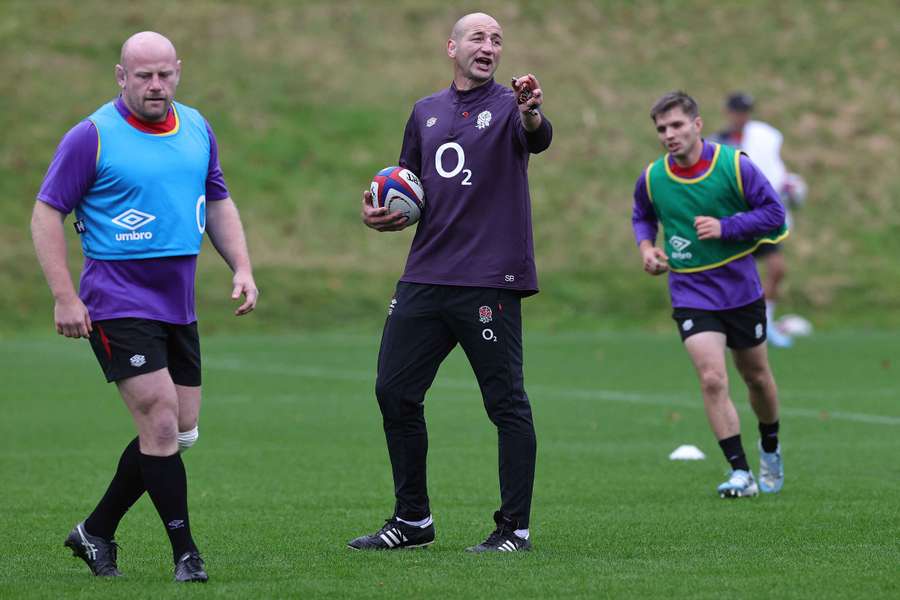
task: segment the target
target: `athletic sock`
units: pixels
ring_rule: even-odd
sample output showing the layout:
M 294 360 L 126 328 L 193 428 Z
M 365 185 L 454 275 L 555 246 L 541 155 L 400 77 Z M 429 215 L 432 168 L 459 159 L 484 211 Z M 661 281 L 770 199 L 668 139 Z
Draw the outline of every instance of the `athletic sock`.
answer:
M 176 561 L 186 552 L 196 552 L 197 549 L 191 536 L 188 514 L 186 474 L 180 453 L 176 453 L 172 455 L 163 457 L 140 454 L 140 464 L 144 482 L 158 513 L 164 524 L 172 546 L 174 560 Z
M 779 443 L 778 437 L 779 425 L 779 421 L 775 421 L 775 423 L 767 424 L 760 422 L 758 426 L 760 434 L 761 445 L 764 452 L 769 453 L 775 452 Z
M 423 520 L 413 521 L 407 520 L 397 517 L 397 520 L 408 525 L 421 528 L 425 528 L 432 524 L 433 520 L 432 515 L 430 515 Z
M 138 500 L 145 490 L 140 466 L 138 437 L 135 437 L 126 447 L 120 457 L 116 472 L 105 493 L 89 517 L 85 520 L 84 527 L 88 533 L 107 539 L 112 539 L 121 519 L 134 503 Z
M 740 434 L 723 439 L 718 442 L 724 454 L 732 469 L 750 471 L 750 469 L 742 446 Z
M 514 534 L 518 537 L 525 540 L 529 540 L 530 534 L 528 527 L 524 529 L 518 529 L 514 531 Z

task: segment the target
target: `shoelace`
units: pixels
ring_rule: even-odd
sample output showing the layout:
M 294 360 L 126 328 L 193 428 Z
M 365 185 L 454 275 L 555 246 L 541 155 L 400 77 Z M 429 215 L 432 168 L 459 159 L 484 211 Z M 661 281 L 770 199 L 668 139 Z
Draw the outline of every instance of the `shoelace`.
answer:
M 499 546 L 501 542 L 510 537 L 508 530 L 502 527 L 499 527 L 491 533 L 482 545 L 489 546 Z
M 398 522 L 392 517 L 385 520 L 385 525 L 372 536 L 374 537 L 379 536 L 391 529 L 398 526 L 399 522 Z
M 98 572 L 104 573 L 110 570 L 117 570 L 117 551 L 121 546 L 113 540 L 109 540 L 109 549 L 107 557 L 108 560 L 98 569 Z

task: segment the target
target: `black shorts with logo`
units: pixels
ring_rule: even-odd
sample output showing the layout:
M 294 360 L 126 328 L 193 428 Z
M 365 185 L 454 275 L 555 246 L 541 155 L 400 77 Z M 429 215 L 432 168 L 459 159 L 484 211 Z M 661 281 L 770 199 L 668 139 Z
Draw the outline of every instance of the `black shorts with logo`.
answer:
M 725 334 L 727 347 L 734 349 L 744 349 L 754 347 L 766 341 L 766 330 L 767 324 L 765 302 L 761 297 L 759 300 L 744 306 L 732 309 L 719 311 L 712 311 L 690 308 L 674 308 L 672 317 L 678 325 L 679 332 L 683 341 L 692 335 L 707 331 L 713 331 Z
M 185 325 L 180 325 L 142 318 L 119 318 L 93 322 L 93 328 L 90 338 L 91 345 L 108 382 L 118 381 L 138 375 L 168 368 L 174 383 L 185 386 L 201 386 L 201 365 L 199 336 L 196 322 Z

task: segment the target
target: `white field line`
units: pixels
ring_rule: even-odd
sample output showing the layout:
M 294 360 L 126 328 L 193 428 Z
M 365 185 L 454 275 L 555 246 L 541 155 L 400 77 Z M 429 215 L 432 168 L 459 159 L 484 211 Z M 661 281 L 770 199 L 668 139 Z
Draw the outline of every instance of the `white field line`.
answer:
M 702 409 L 702 403 L 697 396 L 683 394 L 628 392 L 598 388 L 582 389 L 536 384 L 526 384 L 526 390 L 532 395 L 636 404 L 694 409 Z M 239 359 L 210 359 L 204 361 L 203 366 L 208 369 L 277 375 L 304 378 L 359 382 L 365 382 L 374 387 L 375 372 L 354 371 L 307 365 L 291 365 L 274 363 L 254 364 Z M 821 420 L 834 420 L 893 426 L 900 426 L 900 417 L 863 413 L 783 407 L 782 415 Z M 443 377 L 439 375 L 431 388 L 479 392 L 474 377 L 466 380 Z M 788 397 L 822 398 L 816 391 L 789 394 Z

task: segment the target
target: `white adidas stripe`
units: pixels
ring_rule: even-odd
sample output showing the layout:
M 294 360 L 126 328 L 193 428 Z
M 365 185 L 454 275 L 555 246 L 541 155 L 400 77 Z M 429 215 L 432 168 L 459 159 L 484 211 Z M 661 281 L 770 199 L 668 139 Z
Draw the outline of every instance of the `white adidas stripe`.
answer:
M 395 544 L 395 543 L 384 534 L 383 533 L 380 537 L 388 546 L 389 548 L 393 548 Z
M 394 544 L 399 544 L 400 542 L 400 536 L 398 531 L 396 530 L 388 530 L 385 532 L 388 537 L 390 537 Z

